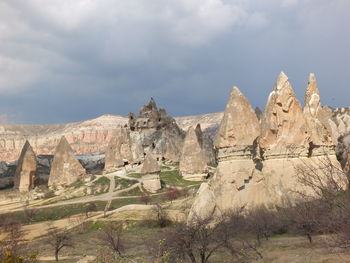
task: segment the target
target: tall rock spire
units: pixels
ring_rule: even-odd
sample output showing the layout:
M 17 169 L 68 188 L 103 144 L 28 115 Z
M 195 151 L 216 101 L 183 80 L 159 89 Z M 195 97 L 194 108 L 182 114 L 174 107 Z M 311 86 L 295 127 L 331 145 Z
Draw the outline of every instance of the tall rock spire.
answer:
M 310 73 L 307 87 L 305 97 L 305 103 L 303 111 L 307 121 L 310 131 L 311 141 L 313 145 L 318 146 L 329 146 L 333 145 L 332 138 L 331 128 L 328 120 L 331 116 L 321 107 L 320 96 L 319 89 L 318 91 L 316 79 L 314 73 Z
M 63 135 L 60 141 L 56 148 L 50 172 L 48 185 L 51 186 L 56 185 L 60 185 L 67 186 L 71 184 L 79 179 L 81 175 L 85 174 L 85 170 L 78 160 L 75 156 L 73 150 L 64 136 Z
M 260 146 L 267 155 L 275 155 L 277 156 L 281 154 L 294 155 L 300 155 L 302 151 L 306 151 L 309 141 L 309 133 L 307 124 L 300 103 L 297 98 L 286 74 L 281 72 L 277 79 L 273 90 L 270 94 L 266 105 L 263 118 L 261 124 L 261 129 Z
M 309 77 L 308 84 L 305 96 L 305 100 L 304 113 L 307 116 L 311 117 L 316 118 L 319 110 L 321 106 L 320 103 L 320 94 L 317 85 L 316 79 L 314 73 L 310 73 Z
M 231 92 L 230 97 L 227 103 L 223 118 L 220 125 L 216 138 L 215 145 L 218 148 L 225 148 L 229 147 L 240 146 L 253 145 L 254 140 L 259 136 L 259 123 L 257 117 L 248 100 L 241 92 L 237 87 L 233 87 Z
M 180 173 L 185 179 L 194 180 L 201 180 L 205 178 L 208 172 L 207 159 L 202 148 L 202 138 L 198 138 L 200 137 L 202 132 L 199 125 L 195 129 L 191 126 L 187 131 L 181 154 L 179 167 Z
M 16 169 L 14 181 L 14 189 L 17 189 L 22 192 L 27 191 L 28 191 L 34 188 L 34 183 L 37 166 L 36 160 L 36 156 L 31 146 L 28 141 L 26 141 L 22 149 L 18 162 Z

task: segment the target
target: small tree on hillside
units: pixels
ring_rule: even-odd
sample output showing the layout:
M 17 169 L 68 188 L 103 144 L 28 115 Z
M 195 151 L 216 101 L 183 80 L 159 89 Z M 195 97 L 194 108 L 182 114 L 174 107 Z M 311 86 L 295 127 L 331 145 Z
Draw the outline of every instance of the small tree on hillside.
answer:
M 123 230 L 122 225 L 118 224 L 114 224 L 113 222 L 108 222 L 108 223 L 104 225 L 101 229 L 99 234 L 98 237 L 102 245 L 108 248 L 119 257 L 122 256 L 122 252 L 123 252 L 125 248 L 124 245 L 123 234 Z
M 48 244 L 49 244 L 53 247 L 54 251 L 55 260 L 58 261 L 59 256 L 59 252 L 65 247 L 74 247 L 74 244 L 71 235 L 69 231 L 65 229 L 60 231 L 57 227 L 53 227 L 49 229 L 48 236 Z

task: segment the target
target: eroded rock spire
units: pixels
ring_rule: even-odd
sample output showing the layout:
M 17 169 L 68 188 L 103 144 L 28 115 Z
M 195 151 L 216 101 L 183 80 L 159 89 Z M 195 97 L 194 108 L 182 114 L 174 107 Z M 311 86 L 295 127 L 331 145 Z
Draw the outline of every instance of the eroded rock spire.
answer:
M 26 141 L 22 149 L 18 162 L 15 174 L 14 185 L 14 189 L 17 189 L 22 192 L 27 191 L 28 191 L 34 188 L 34 183 L 36 171 L 37 167 L 36 156 L 29 142 L 27 141 Z
M 299 155 L 307 149 L 310 137 L 308 127 L 300 103 L 297 98 L 286 74 L 281 72 L 277 79 L 273 90 L 270 94 L 266 105 L 261 125 L 260 147 L 265 151 L 265 158 L 269 155 Z
M 48 186 L 58 185 L 67 186 L 78 180 L 84 173 L 85 175 L 85 170 L 78 160 L 75 156 L 73 150 L 64 136 L 63 136 L 60 141 L 56 148 L 50 172 Z
M 257 117 L 248 100 L 241 92 L 237 87 L 234 87 L 231 92 L 230 97 L 227 103 L 223 118 L 220 125 L 216 138 L 215 145 L 218 148 L 223 148 L 246 145 L 253 145 L 254 140 L 259 136 L 259 123 Z

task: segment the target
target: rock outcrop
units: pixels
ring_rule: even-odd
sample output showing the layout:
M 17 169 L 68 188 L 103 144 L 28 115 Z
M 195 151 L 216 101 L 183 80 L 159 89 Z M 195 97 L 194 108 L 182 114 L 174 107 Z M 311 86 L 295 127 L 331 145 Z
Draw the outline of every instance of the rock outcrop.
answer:
M 179 166 L 179 170 L 182 177 L 187 180 L 202 180 L 207 177 L 208 171 L 207 164 L 208 160 L 202 148 L 203 146 L 203 135 L 199 125 L 197 125 L 196 129 L 190 127 L 186 134 L 185 140 L 183 146 Z
M 141 169 L 141 174 L 143 174 L 142 179 L 141 177 L 142 182 L 142 186 L 144 187 L 146 191 L 153 193 L 154 193 L 161 189 L 161 185 L 159 173 L 161 172 L 160 166 L 157 160 L 153 154 L 151 153 L 153 152 L 148 152 L 146 156 L 145 160 Z
M 305 99 L 305 103 L 303 111 L 307 121 L 308 126 L 310 130 L 310 138 L 312 150 L 316 149 L 320 151 L 327 151 L 326 147 L 334 145 L 332 138 L 332 134 L 331 127 L 329 123 L 330 118 L 330 114 L 321 106 L 319 90 L 318 90 L 315 76 L 312 72 L 309 77 L 308 86 L 306 92 Z
M 141 181 L 142 179 L 142 185 L 144 189 L 148 192 L 152 193 L 156 193 L 157 191 L 161 189 L 161 185 L 160 176 L 157 174 L 149 174 L 142 176 Z
M 28 191 L 34 188 L 35 177 L 36 175 L 37 163 L 36 156 L 31 146 L 28 141 L 26 141 L 21 152 L 21 154 L 18 161 L 14 180 L 14 189 L 17 189 L 22 192 Z
M 119 127 L 115 132 L 107 148 L 105 155 L 105 170 L 108 171 L 124 166 L 124 163 L 131 163 L 133 160 L 131 149 L 131 145 L 130 134 L 127 129 L 123 127 Z
M 154 100 L 152 98 L 149 103 L 143 106 L 140 111 L 140 115 L 136 116 L 133 112 L 129 114 L 129 121 L 131 144 L 134 162 L 139 163 L 143 161 L 146 152 L 151 152 L 158 159 L 163 159 L 178 163 L 184 138 L 184 133 L 178 126 L 173 118 L 167 114 L 164 109 L 158 109 Z
M 48 186 L 67 186 L 73 183 L 81 178 L 81 176 L 85 174 L 85 170 L 75 156 L 73 151 L 65 137 L 62 137 L 59 143 L 56 148 L 53 160 L 49 177 Z
M 227 103 L 223 118 L 220 125 L 217 135 L 216 134 L 215 146 L 218 150 L 218 161 L 220 161 L 237 157 L 245 157 L 250 158 L 253 148 L 254 142 L 259 135 L 260 129 L 257 117 L 248 100 L 237 87 L 234 87 L 231 92 L 230 97 Z
M 274 88 L 269 97 L 261 122 L 260 130 L 257 118 L 248 101 L 237 89 L 233 89 L 222 121 L 217 136 L 216 145 L 219 151 L 218 158 L 219 163 L 214 176 L 207 184 L 203 185 L 198 193 L 190 212 L 189 221 L 198 216 L 202 217 L 214 213 L 221 213 L 229 209 L 238 208 L 247 208 L 262 204 L 268 206 L 283 205 L 286 200 L 293 202 L 300 192 L 310 195 L 314 194 L 313 190 L 301 184 L 299 180 L 300 171 L 303 167 L 312 168 L 314 172 L 322 174 L 321 167 L 326 159 L 332 166 L 339 167 L 339 164 L 335 156 L 334 147 L 328 137 L 327 129 L 323 128 L 319 130 L 323 136 L 321 140 L 313 139 L 313 135 L 317 134 L 315 125 L 323 124 L 316 113 L 322 109 L 316 99 L 318 94 L 311 76 L 306 98 L 306 105 L 303 111 L 299 102 L 286 75 L 282 72 L 278 77 Z M 327 146 L 323 152 L 311 150 L 318 146 Z
M 141 169 L 141 174 L 157 174 L 161 172 L 160 166 L 154 155 L 150 152 L 149 151 L 146 155 L 146 156 L 145 160 Z
M 279 156 L 283 156 L 287 153 L 289 157 L 307 156 L 308 152 L 307 150 L 310 139 L 309 129 L 299 101 L 298 100 L 286 75 L 282 71 L 276 81 L 275 86 L 268 99 L 261 124 L 261 135 L 259 141 L 259 145 L 264 152 L 263 159 L 274 158 L 278 158 Z
M 16 124 L 0 125 L 0 160 L 2 161 L 11 162 L 17 160 L 17 159 L 26 140 L 28 140 L 33 148 L 37 155 L 53 155 L 56 147 L 62 136 L 65 136 L 76 154 L 103 153 L 112 137 L 116 127 L 125 125 L 128 121 L 127 117 L 108 115 L 104 115 L 98 118 L 81 122 L 62 124 L 36 125 L 22 125 Z

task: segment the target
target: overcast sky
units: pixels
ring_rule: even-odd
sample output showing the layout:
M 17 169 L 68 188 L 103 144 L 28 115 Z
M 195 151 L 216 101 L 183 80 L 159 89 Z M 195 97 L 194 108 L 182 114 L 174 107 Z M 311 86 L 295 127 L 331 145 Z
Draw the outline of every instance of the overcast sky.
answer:
M 127 115 L 130 110 L 136 112 L 152 97 L 173 116 L 178 116 L 223 111 L 232 85 L 238 86 L 254 106 L 264 107 L 268 96 L 280 71 L 284 71 L 288 76 L 299 98 L 303 102 L 309 72 L 315 72 L 323 103 L 335 107 L 350 106 L 350 0 L 344 0 L 73 0 L 0 0 L 0 121 L 14 123 L 53 123 L 77 121 L 93 118 L 105 114 Z

